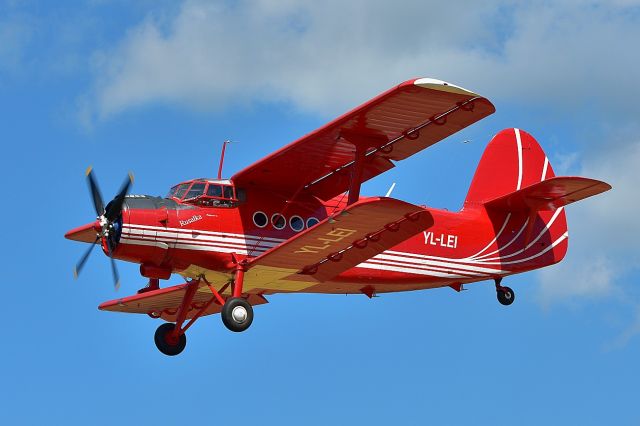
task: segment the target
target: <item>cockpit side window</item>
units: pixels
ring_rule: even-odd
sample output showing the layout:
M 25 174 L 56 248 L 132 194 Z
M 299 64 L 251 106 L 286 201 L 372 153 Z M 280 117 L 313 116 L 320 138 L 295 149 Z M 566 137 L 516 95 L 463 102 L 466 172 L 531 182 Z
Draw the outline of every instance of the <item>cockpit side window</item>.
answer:
M 189 186 L 189 184 L 187 183 L 183 183 L 177 187 L 177 189 L 173 195 L 176 198 L 181 199 L 184 194 Z
M 207 191 L 207 196 L 216 197 L 222 197 L 222 186 L 217 184 L 209 184 Z
M 197 197 L 201 195 L 203 195 L 205 186 L 207 184 L 200 182 L 195 182 L 197 183 L 193 183 L 186 195 L 184 200 L 192 199 Z
M 226 199 L 230 199 L 230 200 L 234 199 L 233 187 L 231 186 L 225 186 L 223 187 L 224 191 L 224 198 Z

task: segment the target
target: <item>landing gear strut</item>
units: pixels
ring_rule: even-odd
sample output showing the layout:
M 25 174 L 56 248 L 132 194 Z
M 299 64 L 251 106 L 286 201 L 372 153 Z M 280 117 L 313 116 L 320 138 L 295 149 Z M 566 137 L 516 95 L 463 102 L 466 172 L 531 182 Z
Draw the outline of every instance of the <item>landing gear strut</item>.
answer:
M 512 304 L 515 299 L 515 295 L 514 291 L 510 288 L 505 286 L 501 286 L 502 277 L 498 277 L 500 278 L 495 278 L 495 283 L 498 302 L 506 306 Z
M 246 268 L 242 262 L 238 262 L 236 268 L 233 286 L 232 296 L 225 301 L 221 313 L 221 318 L 225 326 L 230 330 L 234 332 L 242 332 L 249 328 L 253 320 L 253 309 L 247 300 L 242 297 L 244 273 Z
M 246 267 L 243 262 L 237 262 L 235 276 L 232 284 L 232 295 L 225 299 L 222 294 L 229 284 L 224 285 L 219 291 L 203 277 L 187 283 L 182 301 L 176 315 L 175 323 L 164 323 L 156 331 L 154 340 L 157 347 L 163 354 L 170 356 L 176 356 L 183 351 L 186 345 L 186 331 L 214 302 L 222 306 L 221 317 L 224 324 L 230 331 L 241 332 L 249 328 L 253 320 L 253 310 L 251 304 L 242 296 L 243 290 L 243 280 Z M 213 296 L 209 301 L 200 307 L 196 313 L 190 312 L 193 308 L 192 302 L 197 291 L 201 284 L 201 279 L 208 286 Z M 191 318 L 185 324 L 187 317 Z

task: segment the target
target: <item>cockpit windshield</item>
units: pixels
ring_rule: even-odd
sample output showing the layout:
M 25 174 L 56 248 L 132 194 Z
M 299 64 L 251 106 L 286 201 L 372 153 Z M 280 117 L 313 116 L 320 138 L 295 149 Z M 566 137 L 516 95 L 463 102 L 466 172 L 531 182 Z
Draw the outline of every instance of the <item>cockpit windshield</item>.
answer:
M 181 199 L 184 195 L 189 185 L 188 183 L 184 183 L 177 186 L 177 187 L 175 192 L 173 196 L 176 198 Z
M 172 187 L 166 198 L 171 198 L 184 203 L 194 204 L 209 207 L 232 207 L 238 204 L 238 200 L 234 186 L 229 180 L 220 180 L 199 179 L 181 184 Z
M 197 182 L 192 184 L 190 188 L 185 197 L 185 200 L 189 200 L 197 197 L 204 194 L 204 190 L 206 185 L 205 183 L 201 183 Z

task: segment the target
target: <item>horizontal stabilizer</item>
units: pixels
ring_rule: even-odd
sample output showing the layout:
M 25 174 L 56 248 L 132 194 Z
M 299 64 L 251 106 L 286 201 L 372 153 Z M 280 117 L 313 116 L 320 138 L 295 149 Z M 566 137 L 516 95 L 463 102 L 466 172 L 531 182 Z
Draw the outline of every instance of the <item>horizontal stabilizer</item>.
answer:
M 536 211 L 555 210 L 560 207 L 573 203 L 609 190 L 612 188 L 609 184 L 598 180 L 581 177 L 553 177 L 500 197 L 494 199 L 485 203 L 486 209 L 497 209 L 509 211 L 530 210 Z

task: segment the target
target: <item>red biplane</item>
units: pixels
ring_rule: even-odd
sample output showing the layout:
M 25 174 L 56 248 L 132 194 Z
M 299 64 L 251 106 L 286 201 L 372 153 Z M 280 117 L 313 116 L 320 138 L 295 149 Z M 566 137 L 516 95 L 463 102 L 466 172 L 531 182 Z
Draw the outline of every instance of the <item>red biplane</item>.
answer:
M 253 321 L 253 306 L 267 303 L 265 296 L 277 293 L 329 293 L 374 295 L 380 293 L 450 287 L 459 292 L 464 284 L 493 279 L 499 302 L 506 306 L 514 301 L 514 292 L 500 283 L 505 276 L 541 268 L 561 261 L 569 245 L 564 206 L 611 189 L 605 182 L 581 177 L 556 177 L 545 153 L 531 135 L 517 128 L 504 129 L 491 139 L 480 161 L 461 212 L 454 212 L 416 205 L 388 197 L 360 197 L 360 184 L 394 167 L 395 164 L 495 112 L 489 100 L 463 88 L 432 78 L 408 80 L 239 172 L 230 179 L 193 179 L 174 186 L 165 198 L 142 195 L 127 195 L 133 179 L 129 177 L 115 198 L 105 206 L 91 169 L 86 172 L 98 220 L 68 232 L 66 238 L 92 244 L 75 268 L 78 274 L 96 243 L 110 259 L 116 287 L 119 281 L 114 259 L 138 263 L 149 284 L 134 295 L 102 303 L 100 310 L 145 314 L 165 320 L 155 333 L 155 345 L 166 355 L 178 355 L 186 345 L 185 332 L 199 317 L 219 313 L 225 326 L 236 333 L 247 329 Z M 167 280 L 174 272 L 184 277 L 186 283 L 160 289 L 159 280 Z

